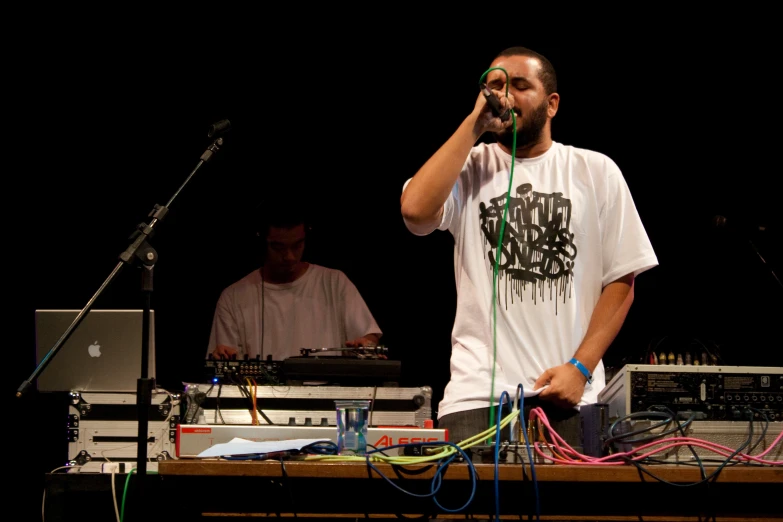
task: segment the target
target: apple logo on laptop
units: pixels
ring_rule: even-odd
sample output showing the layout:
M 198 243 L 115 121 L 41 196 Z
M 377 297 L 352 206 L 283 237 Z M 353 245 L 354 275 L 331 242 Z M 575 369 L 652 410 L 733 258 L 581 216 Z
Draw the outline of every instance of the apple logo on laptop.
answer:
M 94 343 L 88 346 L 88 351 L 90 356 L 93 357 L 100 357 L 101 355 L 100 349 L 100 345 L 97 340 Z

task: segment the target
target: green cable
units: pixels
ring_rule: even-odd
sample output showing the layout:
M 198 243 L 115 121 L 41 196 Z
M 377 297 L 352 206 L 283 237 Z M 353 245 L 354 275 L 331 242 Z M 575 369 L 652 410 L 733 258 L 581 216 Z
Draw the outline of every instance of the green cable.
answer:
M 504 236 L 508 207 L 511 195 L 515 162 L 516 144 L 516 115 L 514 111 L 510 111 L 513 123 L 512 152 L 512 157 L 508 190 L 499 233 L 498 243 L 496 249 L 496 258 L 493 270 L 493 285 L 492 302 L 493 324 L 493 347 L 492 372 L 490 394 L 490 415 L 488 428 L 493 428 L 495 424 L 493 403 L 494 399 L 495 371 L 497 352 L 496 325 L 497 321 L 496 304 L 496 293 L 500 251 Z M 502 70 L 506 77 L 506 97 L 508 97 L 508 74 L 506 70 L 500 67 L 493 67 L 484 72 L 478 82 L 481 88 L 485 78 L 488 73 L 493 70 Z
M 121 504 L 120 513 L 120 522 L 122 522 L 124 518 L 125 504 L 128 491 L 129 487 L 130 478 L 137 468 L 132 468 L 128 473 L 126 477 Z M 148 471 L 147 474 L 155 474 L 158 472 L 152 471 Z
M 124 518 L 125 503 L 129 486 L 130 479 L 132 475 L 136 470 L 136 468 L 132 468 L 128 473 L 126 477 L 121 504 L 120 517 L 120 522 L 122 522 Z

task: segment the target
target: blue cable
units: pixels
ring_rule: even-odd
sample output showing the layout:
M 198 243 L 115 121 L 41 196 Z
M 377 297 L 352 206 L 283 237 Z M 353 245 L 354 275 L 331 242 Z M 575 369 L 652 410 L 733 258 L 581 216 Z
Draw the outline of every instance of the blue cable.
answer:
M 302 448 L 302 451 L 312 454 L 321 455 L 336 455 L 338 450 L 337 446 L 334 442 L 330 441 L 320 441 Z
M 437 468 L 431 484 L 431 490 L 429 494 L 419 494 L 413 493 L 402 488 L 392 481 L 385 475 L 371 462 L 369 457 L 371 454 L 398 448 L 409 447 L 413 445 L 409 444 L 404 444 L 385 447 L 367 452 L 366 457 L 367 465 L 390 484 L 402 492 L 415 497 L 424 498 L 431 497 L 433 501 L 441 510 L 454 513 L 461 511 L 467 507 L 473 500 L 477 486 L 477 480 L 475 468 L 470 457 L 465 452 L 462 448 L 453 443 L 444 441 L 433 441 L 426 444 L 431 445 L 447 445 L 456 448 L 458 452 L 446 459 L 437 461 Z M 462 456 L 468 464 L 469 472 L 471 479 L 471 493 L 469 498 L 464 505 L 456 509 L 448 509 L 440 505 L 435 496 L 439 490 L 442 484 L 442 473 L 445 473 L 448 466 L 458 455 Z
M 517 392 L 520 397 L 519 414 L 521 425 L 521 429 L 526 445 L 530 465 L 535 497 L 535 504 L 536 520 L 540 520 L 540 502 L 539 493 L 535 469 L 534 460 L 527 434 L 524 412 L 524 392 L 522 384 L 520 383 L 517 388 Z
M 494 482 L 495 498 L 496 520 L 500 522 L 500 510 L 499 487 L 499 451 L 501 435 L 500 434 L 500 429 L 504 400 L 503 400 L 505 396 L 505 404 L 509 404 L 510 397 L 507 391 L 503 391 L 500 396 L 499 400 L 497 417 L 496 422 L 496 431 L 494 457 Z
M 441 510 L 453 513 L 459 512 L 466 508 L 472 501 L 475 495 L 477 484 L 476 471 L 471 456 L 467 455 L 463 449 L 451 443 L 446 443 L 455 447 L 468 464 L 471 478 L 471 493 L 469 498 L 463 506 L 455 509 L 447 509 L 440 504 L 433 495 L 433 501 Z M 442 469 L 444 473 L 450 462 L 456 458 L 456 454 L 447 460 L 435 475 L 432 486 L 434 491 L 436 481 L 438 484 L 437 489 L 439 489 L 442 479 L 440 470 Z

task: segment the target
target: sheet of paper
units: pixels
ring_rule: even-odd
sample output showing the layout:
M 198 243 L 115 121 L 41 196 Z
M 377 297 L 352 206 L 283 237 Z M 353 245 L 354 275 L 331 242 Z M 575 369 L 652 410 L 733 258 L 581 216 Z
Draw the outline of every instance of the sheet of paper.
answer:
M 262 442 L 252 441 L 240 438 L 235 438 L 226 443 L 216 444 L 201 452 L 197 457 L 214 457 L 265 454 L 275 452 L 297 450 L 301 450 L 302 448 L 318 442 L 331 442 L 330 439 L 296 439 L 277 441 L 264 441 Z

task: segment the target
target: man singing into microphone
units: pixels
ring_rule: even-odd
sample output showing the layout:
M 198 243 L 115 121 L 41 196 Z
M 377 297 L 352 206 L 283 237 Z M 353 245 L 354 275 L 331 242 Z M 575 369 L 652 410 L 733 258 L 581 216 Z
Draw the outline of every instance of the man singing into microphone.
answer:
M 484 76 L 493 100 L 480 91 L 473 110 L 448 139 L 404 185 L 401 200 L 401 213 L 408 230 L 417 235 L 427 235 L 437 230 L 450 232 L 455 239 L 454 262 L 457 290 L 457 308 L 452 333 L 451 375 L 438 409 L 438 427 L 449 429 L 449 439 L 457 442 L 487 430 L 503 391 L 513 401 L 521 384 L 527 407 L 541 406 L 556 432 L 574 447 L 580 445 L 579 406 L 596 402 L 599 391 L 606 385 L 602 357 L 620 330 L 633 299 L 634 277 L 659 264 L 621 172 L 613 160 L 601 153 L 552 141 L 551 124 L 560 102 L 555 69 L 547 58 L 525 47 L 512 47 L 499 53 Z M 476 143 L 486 132 L 494 134 L 494 143 Z

